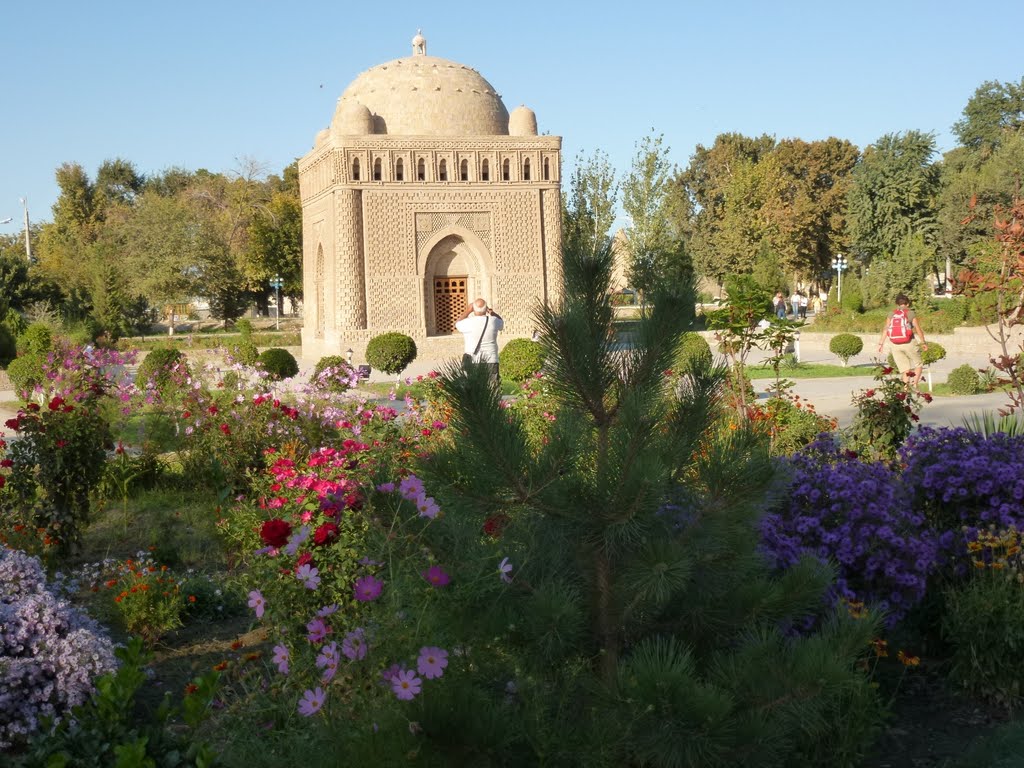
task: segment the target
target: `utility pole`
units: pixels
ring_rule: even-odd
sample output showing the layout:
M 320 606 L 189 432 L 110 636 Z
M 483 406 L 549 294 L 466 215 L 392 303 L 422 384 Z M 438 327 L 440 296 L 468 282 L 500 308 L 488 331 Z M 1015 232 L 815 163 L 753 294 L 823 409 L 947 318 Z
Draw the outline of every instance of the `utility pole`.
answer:
M 25 243 L 25 248 L 27 261 L 31 264 L 32 260 L 30 237 L 30 229 L 29 214 L 27 204 L 27 198 L 22 197 L 20 200 L 24 208 L 24 221 Z

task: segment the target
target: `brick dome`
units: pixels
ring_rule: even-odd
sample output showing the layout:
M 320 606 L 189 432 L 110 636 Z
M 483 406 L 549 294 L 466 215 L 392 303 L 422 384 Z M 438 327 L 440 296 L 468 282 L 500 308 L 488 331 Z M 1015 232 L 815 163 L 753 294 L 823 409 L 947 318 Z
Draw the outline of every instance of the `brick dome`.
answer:
M 335 132 L 346 133 L 356 104 L 366 107 L 372 115 L 374 134 L 442 136 L 509 135 L 509 113 L 493 86 L 474 69 L 443 58 L 419 54 L 384 63 L 362 73 L 346 88 L 339 100 L 332 127 Z

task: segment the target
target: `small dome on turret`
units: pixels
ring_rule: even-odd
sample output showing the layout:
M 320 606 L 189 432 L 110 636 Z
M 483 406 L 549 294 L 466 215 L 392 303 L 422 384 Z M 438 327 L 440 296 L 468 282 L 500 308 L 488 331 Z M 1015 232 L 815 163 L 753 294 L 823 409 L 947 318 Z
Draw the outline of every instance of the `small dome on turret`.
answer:
M 524 105 L 521 105 L 512 111 L 509 120 L 509 127 L 508 134 L 514 136 L 522 136 L 537 135 L 538 132 L 536 114 L 532 110 Z
M 315 139 L 314 147 L 320 147 L 329 140 L 330 134 L 330 128 L 324 128 L 317 133 Z
M 354 100 L 340 100 L 332 124 L 332 128 L 337 135 L 361 135 L 374 133 L 374 123 L 372 114 L 366 106 Z

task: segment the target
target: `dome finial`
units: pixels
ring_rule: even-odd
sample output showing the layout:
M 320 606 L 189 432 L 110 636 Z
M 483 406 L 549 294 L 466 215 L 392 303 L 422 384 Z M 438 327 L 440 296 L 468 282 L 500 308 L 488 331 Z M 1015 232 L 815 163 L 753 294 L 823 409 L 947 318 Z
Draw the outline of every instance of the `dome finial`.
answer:
M 421 33 L 421 29 L 417 29 L 417 33 L 412 40 L 412 53 L 414 56 L 419 55 L 426 55 L 426 40 Z

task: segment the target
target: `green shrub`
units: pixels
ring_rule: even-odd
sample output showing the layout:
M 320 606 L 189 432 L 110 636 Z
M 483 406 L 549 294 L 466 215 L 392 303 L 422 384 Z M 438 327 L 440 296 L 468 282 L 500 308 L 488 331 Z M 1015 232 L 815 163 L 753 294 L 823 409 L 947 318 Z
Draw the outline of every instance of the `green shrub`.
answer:
M 416 359 L 417 349 L 414 340 L 405 334 L 394 332 L 389 332 L 373 337 L 366 347 L 366 358 L 370 365 L 388 374 L 398 374 Z
M 971 395 L 976 394 L 981 391 L 981 381 L 977 370 L 969 364 L 965 363 L 951 371 L 947 379 L 947 384 L 952 393 L 958 395 Z
M 33 354 L 45 354 L 52 348 L 53 336 L 50 327 L 42 323 L 32 323 L 17 340 L 17 345 L 19 352 Z
M 139 366 L 137 376 L 137 383 L 142 389 L 151 382 L 159 392 L 164 393 L 172 382 L 172 370 L 177 365 L 185 363 L 185 356 L 180 350 L 170 347 L 163 347 L 155 349 L 148 353 Z
M 43 366 L 46 361 L 46 354 L 28 353 L 16 358 L 10 362 L 7 368 L 7 374 L 15 390 L 20 393 L 30 391 L 44 380 Z
M 944 347 L 940 344 L 932 342 L 927 342 L 927 349 L 922 351 L 922 361 L 924 365 L 929 365 L 945 358 L 947 353 Z
M 12 308 L 8 308 L 6 313 L 0 323 L 7 327 L 14 336 L 16 338 L 25 332 L 27 328 L 27 323 L 19 312 Z
M 991 570 L 986 568 L 975 574 L 966 585 L 947 592 L 942 620 L 942 634 L 953 650 L 950 677 L 973 694 L 1010 708 L 1020 703 L 1024 685 L 1024 656 L 1019 652 L 1024 645 L 1024 587 L 1018 582 L 1016 569 Z
M 254 329 L 252 322 L 246 318 L 241 318 L 235 322 L 235 329 L 239 334 L 242 339 L 248 339 L 252 336 Z
M 844 333 L 834 336 L 831 340 L 829 346 L 830 351 L 841 359 L 844 367 L 848 364 L 848 360 L 860 353 L 863 349 L 863 342 L 861 338 L 852 334 Z
M 678 342 L 674 359 L 674 366 L 678 373 L 684 373 L 691 370 L 699 370 L 709 368 L 713 362 L 713 356 L 708 342 L 697 333 L 688 332 L 681 335 Z
M 17 351 L 16 342 L 14 335 L 5 325 L 0 324 L 0 368 L 6 367 L 16 356 Z
M 330 355 L 322 357 L 317 363 L 312 374 L 312 381 L 316 387 L 332 392 L 343 392 L 349 389 L 351 380 L 351 367 L 345 358 L 340 355 Z
M 273 380 L 282 380 L 295 376 L 299 370 L 298 364 L 293 355 L 285 349 L 279 348 L 271 348 L 260 354 L 258 358 L 258 365 L 264 369 Z
M 516 382 L 521 382 L 530 378 L 541 370 L 544 362 L 544 354 L 542 346 L 537 342 L 526 339 L 513 339 L 506 344 L 499 354 L 499 363 L 502 376 Z
M 840 304 L 844 312 L 848 312 L 859 313 L 863 311 L 863 295 L 860 282 L 857 278 L 848 275 L 843 283 L 842 299 Z
M 260 356 L 257 346 L 252 341 L 250 336 L 242 335 L 237 343 L 231 347 L 231 355 L 236 361 L 248 366 L 255 366 Z

